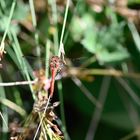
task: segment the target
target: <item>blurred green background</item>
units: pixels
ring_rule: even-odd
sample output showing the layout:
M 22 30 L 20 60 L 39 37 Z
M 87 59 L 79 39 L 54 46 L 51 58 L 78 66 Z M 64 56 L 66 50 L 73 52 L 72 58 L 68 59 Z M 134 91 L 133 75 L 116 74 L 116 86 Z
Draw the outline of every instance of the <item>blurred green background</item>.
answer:
M 62 123 L 66 125 L 67 132 L 71 140 L 113 140 L 140 139 L 140 99 L 139 95 L 140 91 L 140 73 L 140 38 L 139 33 L 140 17 L 139 19 L 140 0 L 70 0 L 70 2 L 63 39 L 65 54 L 67 65 L 67 70 L 61 73 L 66 74 L 66 78 L 63 78 L 55 84 L 54 101 L 60 100 L 60 106 L 55 110 Z M 34 65 L 44 65 L 43 59 L 50 56 L 58 54 L 59 43 L 60 41 L 67 0 L 0 0 L 0 33 L 1 47 L 0 54 L 2 67 L 0 70 L 0 77 L 1 83 L 28 80 L 33 78 L 33 72 L 30 67 L 34 69 Z M 0 87 L 0 109 L 8 125 L 15 120 L 19 122 L 23 121 L 32 109 L 34 101 L 33 94 L 28 86 L 22 85 L 20 86 Z M 3 140 L 9 139 L 9 132 L 3 120 L 4 119 L 0 119 L 0 139 Z M 23 56 L 37 56 L 33 61 L 29 60 L 29 64 L 22 60 Z M 28 66 L 30 71 L 25 70 L 25 75 L 21 72 Z M 3 48 L 7 54 L 3 54 Z M 47 60 L 44 62 L 47 64 Z M 51 76 L 49 72 L 49 77 Z

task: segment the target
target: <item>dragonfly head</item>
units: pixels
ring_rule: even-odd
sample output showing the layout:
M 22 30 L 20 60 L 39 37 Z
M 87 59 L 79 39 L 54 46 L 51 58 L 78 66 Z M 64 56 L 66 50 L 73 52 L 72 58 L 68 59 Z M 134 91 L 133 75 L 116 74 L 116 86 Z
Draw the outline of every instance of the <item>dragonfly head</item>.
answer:
M 60 70 L 64 64 L 60 58 L 61 57 L 55 56 L 53 56 L 50 61 L 50 68 L 51 70 L 55 69 Z

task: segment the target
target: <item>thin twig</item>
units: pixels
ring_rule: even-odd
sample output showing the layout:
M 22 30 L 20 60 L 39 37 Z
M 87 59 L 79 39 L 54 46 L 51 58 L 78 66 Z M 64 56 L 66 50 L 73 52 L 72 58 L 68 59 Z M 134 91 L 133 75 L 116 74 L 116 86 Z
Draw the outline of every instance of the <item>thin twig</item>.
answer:
M 0 87 L 3 86 L 1 87 L 12 86 L 24 85 L 35 84 L 37 81 L 37 79 L 36 79 L 32 81 L 24 81 L 10 82 L 0 83 Z
M 136 78 L 136 79 L 140 78 L 140 73 L 136 73 L 130 72 L 126 73 L 119 70 L 111 69 L 113 68 L 109 69 L 100 69 L 92 68 L 94 69 L 83 68 L 71 67 L 67 69 L 67 73 L 66 76 L 79 75 L 79 78 L 81 73 L 83 75 L 81 76 L 94 75 L 99 75 L 110 76 L 119 77 L 123 77 Z

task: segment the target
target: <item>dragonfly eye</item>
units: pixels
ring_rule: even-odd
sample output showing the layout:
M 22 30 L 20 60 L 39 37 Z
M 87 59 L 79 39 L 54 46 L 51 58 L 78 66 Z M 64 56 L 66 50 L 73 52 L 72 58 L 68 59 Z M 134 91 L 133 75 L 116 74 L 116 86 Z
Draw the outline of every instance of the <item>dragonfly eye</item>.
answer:
M 51 61 L 56 62 L 60 60 L 61 59 L 57 56 L 52 56 Z

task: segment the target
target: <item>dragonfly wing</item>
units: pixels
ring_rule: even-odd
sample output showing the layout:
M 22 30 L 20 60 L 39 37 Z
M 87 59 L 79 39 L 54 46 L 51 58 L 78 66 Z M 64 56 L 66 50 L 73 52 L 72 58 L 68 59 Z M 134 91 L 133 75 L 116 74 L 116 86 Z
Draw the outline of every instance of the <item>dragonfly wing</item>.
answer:
M 49 64 L 49 60 L 43 59 L 44 58 L 39 58 L 35 56 L 23 56 L 24 57 L 22 58 L 28 62 L 31 67 L 32 65 L 33 70 L 38 70 L 43 68 L 47 68 L 48 70 L 48 65 L 47 67 L 45 66 L 46 64 L 47 63 Z M 47 62 L 46 62 L 46 61 L 47 61 Z

